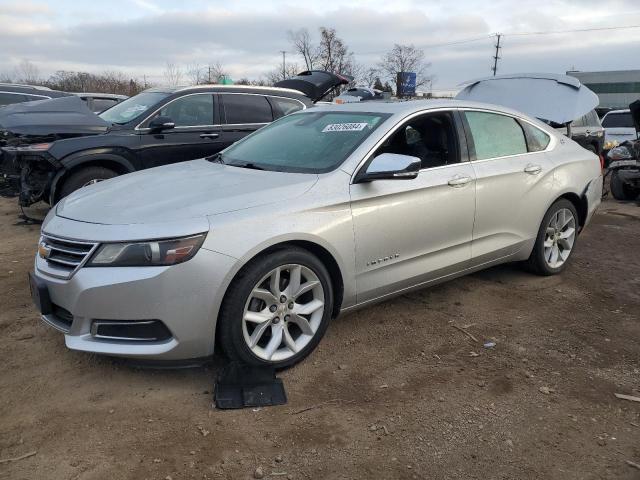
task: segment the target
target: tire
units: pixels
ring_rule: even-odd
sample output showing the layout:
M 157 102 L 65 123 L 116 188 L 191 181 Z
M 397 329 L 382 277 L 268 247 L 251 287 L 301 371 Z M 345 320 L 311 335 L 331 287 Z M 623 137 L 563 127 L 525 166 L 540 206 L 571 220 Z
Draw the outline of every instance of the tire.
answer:
M 57 196 L 57 201 L 67 196 L 73 192 L 94 181 L 100 181 L 109 179 L 118 176 L 118 173 L 108 168 L 97 166 L 85 166 L 87 167 L 82 167 L 71 174 L 64 182 L 61 187 Z
M 610 186 L 610 190 L 613 196 L 616 200 L 625 201 L 629 201 L 633 200 L 637 197 L 640 192 L 635 188 L 625 184 L 623 180 L 620 179 L 618 170 L 614 170 L 611 175 Z
M 541 223 L 532 252 L 525 265 L 533 273 L 544 276 L 557 275 L 565 269 L 575 248 L 579 226 L 579 219 L 575 206 L 567 199 L 558 199 L 547 211 Z M 567 227 L 560 226 L 560 235 L 557 231 L 553 235 L 549 234 L 554 221 L 558 220 L 559 216 L 567 220 Z M 569 228 L 573 228 L 573 236 L 568 239 Z M 554 246 L 558 253 L 555 257 L 558 261 L 554 263 Z M 558 224 L 565 223 L 562 219 Z M 569 249 L 563 248 L 570 244 Z M 569 213 L 573 219 L 568 219 Z M 562 238 L 563 233 L 567 238 Z
M 217 332 L 218 342 L 229 359 L 257 366 L 270 366 L 278 369 L 292 366 L 306 357 L 320 342 L 329 324 L 333 309 L 334 296 L 330 276 L 326 268 L 318 258 L 306 250 L 296 247 L 289 247 L 270 252 L 253 260 L 240 271 L 229 287 L 219 315 Z M 305 293 L 291 294 L 291 278 L 299 269 L 300 280 L 298 292 L 310 287 Z M 301 313 L 314 308 L 313 314 Z M 318 307 L 318 302 L 323 302 L 322 307 Z M 280 280 L 275 288 L 276 278 Z M 257 298 L 255 292 L 261 293 Z

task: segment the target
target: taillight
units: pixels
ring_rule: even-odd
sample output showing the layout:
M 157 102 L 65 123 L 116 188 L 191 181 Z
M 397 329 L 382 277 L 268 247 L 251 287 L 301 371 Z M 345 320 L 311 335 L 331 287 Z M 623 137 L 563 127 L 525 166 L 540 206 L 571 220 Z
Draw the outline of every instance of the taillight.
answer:
M 602 172 L 605 168 L 605 161 L 604 157 L 602 153 L 599 154 L 599 155 L 601 170 Z

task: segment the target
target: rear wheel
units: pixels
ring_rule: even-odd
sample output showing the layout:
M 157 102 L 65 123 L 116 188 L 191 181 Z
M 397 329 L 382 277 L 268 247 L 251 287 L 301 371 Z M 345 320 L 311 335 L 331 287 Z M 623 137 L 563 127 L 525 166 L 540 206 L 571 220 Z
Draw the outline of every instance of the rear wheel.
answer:
M 221 310 L 218 333 L 221 347 L 231 359 L 254 365 L 271 366 L 278 368 L 291 366 L 306 357 L 317 345 L 327 329 L 333 307 L 333 293 L 329 274 L 319 259 L 304 249 L 292 247 L 270 253 L 251 262 L 239 273 L 230 286 Z
M 623 201 L 628 201 L 633 200 L 639 195 L 640 191 L 633 187 L 628 185 L 620 178 L 619 174 L 619 170 L 614 170 L 611 175 L 610 185 L 610 189 L 612 194 L 615 199 Z
M 540 275 L 552 275 L 560 273 L 565 268 L 574 248 L 579 224 L 577 212 L 573 204 L 565 199 L 560 199 L 551 206 L 545 215 L 541 224 L 532 253 L 527 261 L 527 265 L 531 271 Z
M 85 167 L 82 167 L 71 174 L 64 182 L 57 196 L 58 201 L 63 198 L 82 187 L 89 185 L 108 179 L 118 176 L 118 173 L 110 169 L 99 166 L 89 166 Z

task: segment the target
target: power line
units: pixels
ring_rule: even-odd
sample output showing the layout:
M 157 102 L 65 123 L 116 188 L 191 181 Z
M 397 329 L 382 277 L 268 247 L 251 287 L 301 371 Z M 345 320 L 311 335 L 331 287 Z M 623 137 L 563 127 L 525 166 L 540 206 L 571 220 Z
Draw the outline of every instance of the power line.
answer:
M 620 30 L 627 29 L 640 28 L 640 25 L 631 25 L 627 26 L 601 27 L 587 28 L 581 29 L 561 30 L 549 31 L 525 32 L 521 32 L 507 33 L 503 35 L 510 36 L 518 36 L 541 35 L 547 35 L 569 33 L 586 32 L 599 31 Z

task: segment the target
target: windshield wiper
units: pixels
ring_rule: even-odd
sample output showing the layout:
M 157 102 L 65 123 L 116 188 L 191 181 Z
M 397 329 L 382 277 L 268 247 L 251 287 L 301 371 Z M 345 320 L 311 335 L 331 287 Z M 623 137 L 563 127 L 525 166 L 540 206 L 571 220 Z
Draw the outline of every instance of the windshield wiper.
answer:
M 226 164 L 225 163 L 222 157 L 222 152 L 221 154 L 220 152 L 208 157 L 205 159 L 211 162 L 214 163 Z
M 238 163 L 228 164 L 231 166 L 250 169 L 259 170 L 264 170 L 266 169 L 254 163 L 250 162 L 245 162 L 243 163 Z

